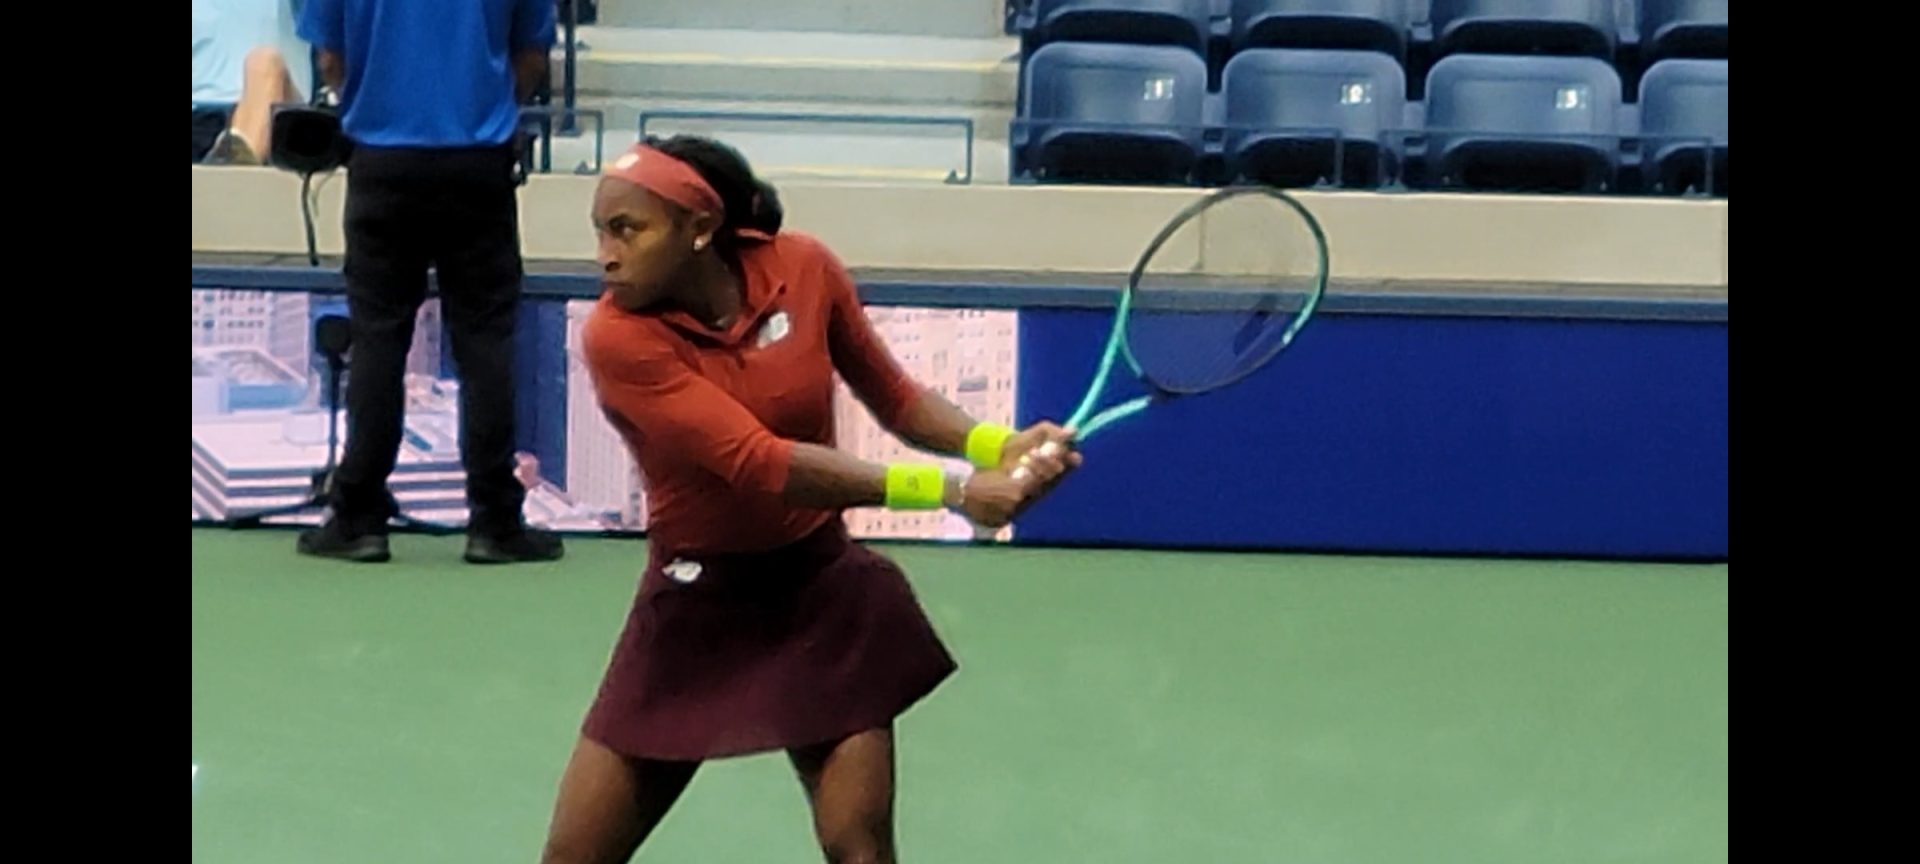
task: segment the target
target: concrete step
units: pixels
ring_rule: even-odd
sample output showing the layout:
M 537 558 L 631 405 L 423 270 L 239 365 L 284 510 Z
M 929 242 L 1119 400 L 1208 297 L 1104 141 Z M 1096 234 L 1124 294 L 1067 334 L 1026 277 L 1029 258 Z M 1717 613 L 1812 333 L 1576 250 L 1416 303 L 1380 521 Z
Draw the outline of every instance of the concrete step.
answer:
M 579 31 L 577 90 L 625 99 L 706 99 L 828 103 L 870 103 L 1011 108 L 1016 92 L 1018 42 L 1010 37 L 958 38 L 865 35 L 841 33 L 780 33 L 739 30 L 647 30 L 596 26 Z
M 677 134 L 697 134 L 722 140 L 741 150 L 761 175 L 774 180 L 801 178 L 923 183 L 1005 183 L 1007 178 L 1006 133 L 1010 115 L 1003 110 L 970 111 L 932 110 L 924 106 L 676 101 L 648 102 L 645 108 L 625 100 L 605 104 L 590 96 L 580 107 L 600 107 L 609 117 L 600 157 L 607 162 L 637 141 L 639 114 L 648 113 L 648 133 L 665 138 Z M 554 139 L 553 169 L 563 173 L 593 162 L 595 145 L 590 134 Z M 966 128 L 958 122 L 906 123 L 907 118 L 935 121 L 973 121 L 972 155 L 969 163 Z M 769 120 L 767 116 L 804 115 L 807 119 Z
M 655 0 L 599 0 L 599 23 L 606 25 L 654 28 L 710 28 L 749 27 L 761 30 L 872 33 L 966 37 L 989 37 L 1001 34 L 1004 26 L 1005 0 L 812 0 L 800 3 L 769 3 L 764 0 L 699 0 L 695 2 L 659 2 Z
M 660 114 L 693 112 L 750 115 L 800 115 L 830 117 L 914 118 L 919 120 L 972 121 L 976 137 L 1006 141 L 1013 116 L 1012 106 L 972 106 L 887 103 L 835 102 L 736 99 L 730 100 L 633 97 L 585 90 L 578 95 L 581 107 L 604 111 L 608 131 L 637 132 L 641 113 L 649 113 L 649 132 L 660 135 L 659 124 L 667 122 Z

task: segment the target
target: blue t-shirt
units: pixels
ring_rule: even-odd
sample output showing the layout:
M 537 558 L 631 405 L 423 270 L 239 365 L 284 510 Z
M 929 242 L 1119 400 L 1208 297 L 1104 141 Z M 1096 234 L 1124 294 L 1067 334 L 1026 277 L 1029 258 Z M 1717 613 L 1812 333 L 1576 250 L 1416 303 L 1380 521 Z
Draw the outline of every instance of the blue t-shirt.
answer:
M 192 0 L 193 74 L 193 103 L 231 104 L 239 102 L 243 83 L 245 58 L 256 47 L 277 47 L 279 38 L 278 19 L 280 0 Z
M 341 55 L 347 69 L 341 97 L 343 127 L 348 137 L 363 145 L 398 148 L 457 148 L 496 145 L 509 141 L 517 125 L 518 113 L 511 57 L 523 50 L 550 50 L 555 37 L 555 0 L 307 0 L 299 18 L 299 36 L 317 47 Z

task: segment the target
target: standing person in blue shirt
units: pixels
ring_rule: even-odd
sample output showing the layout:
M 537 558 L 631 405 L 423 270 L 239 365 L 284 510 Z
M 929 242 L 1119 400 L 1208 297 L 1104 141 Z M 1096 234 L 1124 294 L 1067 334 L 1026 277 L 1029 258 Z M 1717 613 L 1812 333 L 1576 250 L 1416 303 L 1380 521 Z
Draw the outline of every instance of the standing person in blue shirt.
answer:
M 514 147 L 519 110 L 545 78 L 555 33 L 554 0 L 306 0 L 299 18 L 298 35 L 319 49 L 320 74 L 341 100 L 343 133 L 353 142 L 345 219 L 346 277 L 352 338 L 347 445 L 332 485 L 331 515 L 323 526 L 299 537 L 302 554 L 358 561 L 388 560 L 387 524 L 398 508 L 387 487 L 403 434 L 405 364 L 430 265 L 437 271 L 443 309 L 460 378 L 461 445 L 471 514 L 465 558 L 472 563 L 500 563 L 555 560 L 564 552 L 558 536 L 526 527 L 521 516 L 525 490 L 515 476 L 514 332 L 522 281 Z

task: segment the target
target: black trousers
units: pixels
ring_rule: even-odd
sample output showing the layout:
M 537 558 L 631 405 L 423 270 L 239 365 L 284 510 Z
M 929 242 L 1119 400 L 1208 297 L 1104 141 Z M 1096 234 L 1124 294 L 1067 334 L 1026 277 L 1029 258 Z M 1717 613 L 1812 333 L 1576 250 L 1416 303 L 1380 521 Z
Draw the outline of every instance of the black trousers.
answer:
M 360 146 L 352 154 L 345 220 L 347 294 L 352 337 L 347 393 L 348 439 L 333 485 L 333 513 L 359 533 L 381 533 L 396 509 L 387 485 L 403 437 L 404 377 L 418 311 L 427 294 L 429 264 L 437 271 L 442 309 L 460 379 L 461 446 L 472 532 L 498 534 L 519 529 L 525 491 L 514 475 L 514 335 L 523 274 L 518 225 L 515 156 L 510 147 L 470 150 L 382 149 Z

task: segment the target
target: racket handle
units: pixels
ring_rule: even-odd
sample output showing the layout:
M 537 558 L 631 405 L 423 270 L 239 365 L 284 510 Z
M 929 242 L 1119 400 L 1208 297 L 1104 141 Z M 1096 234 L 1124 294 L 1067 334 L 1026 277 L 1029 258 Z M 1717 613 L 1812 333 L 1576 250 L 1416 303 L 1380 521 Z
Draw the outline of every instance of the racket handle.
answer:
M 1010 475 L 1015 481 L 1024 481 L 1031 476 L 1031 472 L 1028 468 L 1023 457 L 1022 464 L 1018 465 Z M 1057 443 L 1049 440 L 1037 449 L 1042 455 L 1050 457 L 1055 456 L 1059 450 Z

